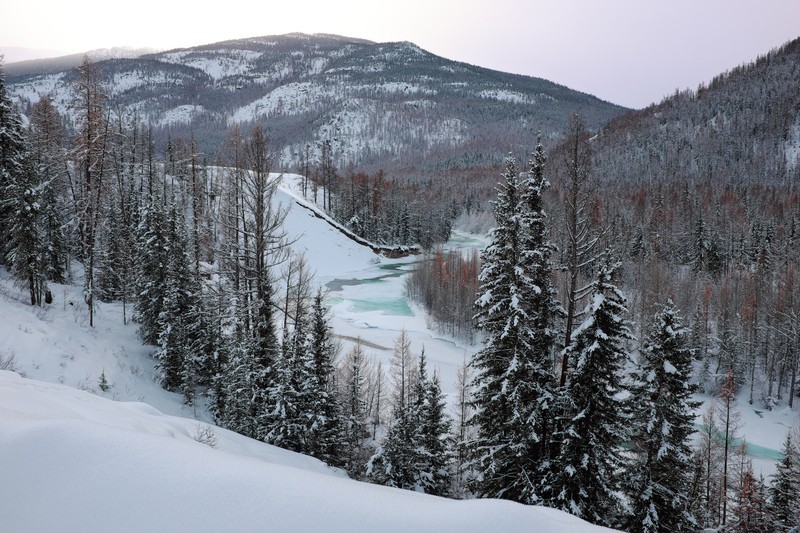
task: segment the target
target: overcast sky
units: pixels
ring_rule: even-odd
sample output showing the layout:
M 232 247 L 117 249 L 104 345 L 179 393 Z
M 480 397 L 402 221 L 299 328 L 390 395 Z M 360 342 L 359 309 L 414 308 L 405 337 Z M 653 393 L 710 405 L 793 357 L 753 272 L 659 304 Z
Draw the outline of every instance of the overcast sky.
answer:
M 438 55 L 490 68 L 541 77 L 628 107 L 643 107 L 679 89 L 693 88 L 723 71 L 748 61 L 800 35 L 800 0 L 304 0 L 224 0 L 215 6 L 202 0 L 135 0 L 129 3 L 89 0 L 7 0 L 4 4 L 0 49 L 12 60 L 16 47 L 64 51 L 70 53 L 117 46 L 146 47 L 163 49 L 199 45 L 229 39 L 296 32 L 337 34 L 379 41 L 409 40 Z

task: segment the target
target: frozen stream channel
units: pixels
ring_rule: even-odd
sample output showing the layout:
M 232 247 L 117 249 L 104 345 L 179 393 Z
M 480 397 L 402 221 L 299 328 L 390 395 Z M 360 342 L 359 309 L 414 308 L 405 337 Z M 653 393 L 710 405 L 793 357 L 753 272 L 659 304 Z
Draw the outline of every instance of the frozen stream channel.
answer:
M 361 340 L 368 355 L 383 362 L 384 369 L 388 369 L 395 340 L 404 328 L 411 339 L 412 351 L 418 355 L 424 346 L 430 369 L 436 369 L 440 376 L 443 391 L 449 396 L 455 388 L 457 368 L 478 348 L 466 341 L 438 333 L 422 308 L 407 299 L 405 293 L 405 280 L 418 262 L 426 260 L 427 256 L 422 255 L 398 259 L 382 259 L 360 270 L 351 272 L 344 276 L 320 280 L 328 290 L 327 304 L 332 308 L 333 330 L 342 343 L 345 352 L 357 338 Z M 448 250 L 467 249 L 484 246 L 486 240 L 479 236 L 454 232 L 452 238 L 444 247 Z

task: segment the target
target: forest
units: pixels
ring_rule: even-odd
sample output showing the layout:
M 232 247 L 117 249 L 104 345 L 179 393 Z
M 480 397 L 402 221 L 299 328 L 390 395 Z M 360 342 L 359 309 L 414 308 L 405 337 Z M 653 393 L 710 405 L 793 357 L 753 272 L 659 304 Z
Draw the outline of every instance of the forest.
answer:
M 797 69 L 796 42 L 689 94 L 678 94 L 654 108 L 620 118 L 595 135 L 577 114 L 547 151 L 540 141 L 519 167 L 514 156 L 455 196 L 449 182 L 389 178 L 383 173 L 337 168 L 329 146 L 297 159 L 305 193 L 347 227 L 376 243 L 417 244 L 433 253 L 408 280 L 408 296 L 422 303 L 443 331 L 481 344 L 475 358 L 461 368 L 454 416 L 448 413 L 437 374 L 400 333 L 389 369 L 373 364 L 360 344 L 338 356 L 323 300 L 301 256 L 294 255 L 281 226 L 285 213 L 274 207 L 274 158 L 265 130 L 231 127 L 213 160 L 199 152 L 193 138 L 170 138 L 158 148 L 149 128 L 124 110 L 111 108 L 95 64 L 87 61 L 76 70 L 71 124 L 46 97 L 31 106 L 25 125 L 0 82 L 0 259 L 26 289 L 32 305 L 48 305 L 48 283 L 80 282 L 91 326 L 95 300 L 123 301 L 145 344 L 153 345 L 163 387 L 182 394 L 186 403 L 206 401 L 218 424 L 259 440 L 316 457 L 360 480 L 457 498 L 490 497 L 559 508 L 592 522 L 631 531 L 686 531 L 724 527 L 726 531 L 787 531 L 800 523 L 800 431 L 788 432 L 775 477 L 756 479 L 739 442 L 734 397 L 742 391 L 763 408 L 794 405 L 798 396 L 798 226 L 797 167 L 786 147 L 795 135 L 792 120 L 774 110 L 797 105 L 776 88 L 779 106 L 731 105 L 730 94 L 758 95 L 761 83 L 784 88 Z M 436 251 L 458 219 L 486 220 L 493 220 L 488 245 L 478 256 Z M 697 390 L 720 398 L 694 427 Z

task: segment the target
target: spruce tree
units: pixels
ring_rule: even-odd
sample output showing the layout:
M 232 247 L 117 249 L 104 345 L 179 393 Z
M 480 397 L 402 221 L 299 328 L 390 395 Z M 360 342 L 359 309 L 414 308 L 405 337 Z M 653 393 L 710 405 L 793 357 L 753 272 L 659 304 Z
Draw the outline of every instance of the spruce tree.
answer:
M 40 180 L 42 201 L 41 211 L 42 227 L 46 249 L 44 258 L 47 279 L 57 283 L 64 283 L 66 279 L 65 274 L 69 265 L 69 243 L 65 229 L 65 216 L 67 201 L 67 184 L 65 178 L 66 159 L 63 145 L 63 132 L 60 115 L 49 97 L 45 95 L 32 105 L 30 117 L 31 123 L 28 135 L 33 163 Z
M 367 385 L 368 367 L 363 348 L 357 343 L 345 356 L 341 370 L 342 378 L 339 383 L 340 404 L 342 408 L 343 437 L 342 452 L 343 467 L 348 474 L 357 479 L 363 479 L 366 464 L 371 455 L 370 448 L 368 442 L 370 435 L 368 428 L 368 417 L 365 397 Z
M 191 400 L 191 387 L 194 383 L 195 354 L 193 348 L 197 337 L 190 336 L 191 326 L 197 322 L 193 313 L 198 307 L 194 300 L 197 296 L 194 280 L 190 270 L 185 223 L 174 200 L 167 223 L 168 229 L 166 243 L 167 247 L 166 270 L 161 274 L 165 278 L 163 299 L 156 325 L 158 333 L 158 349 L 156 356 L 161 373 L 162 386 L 170 390 L 181 390 L 186 397 L 187 403 Z M 183 386 L 190 383 L 189 387 Z
M 0 69 L 0 198 L 4 199 L 0 203 L 0 263 L 5 262 L 10 240 L 10 226 L 13 221 L 12 211 L 15 209 L 7 199 L 13 197 L 10 189 L 14 183 L 19 183 L 27 178 L 25 164 L 26 148 L 20 115 L 14 108 L 6 89 L 4 73 Z
M 267 385 L 266 393 L 269 399 L 268 408 L 261 417 L 260 437 L 266 442 L 300 453 L 309 453 L 309 432 L 314 416 L 314 396 L 316 385 L 308 345 L 307 331 L 308 326 L 307 307 L 303 302 L 296 312 L 293 331 L 285 332 L 282 355 L 275 364 L 274 378 Z
M 561 439 L 560 451 L 548 473 L 545 490 L 549 498 L 549 505 L 568 512 L 593 523 L 610 525 L 619 513 L 620 504 L 621 470 L 623 466 L 622 445 L 628 438 L 627 426 L 629 422 L 624 416 L 623 401 L 618 397 L 623 390 L 622 371 L 628 356 L 624 343 L 631 338 L 628 323 L 623 317 L 626 312 L 625 297 L 611 280 L 618 265 L 611 264 L 607 256 L 599 269 L 591 300 L 585 310 L 585 318 L 572 337 L 571 343 L 566 349 L 571 359 L 577 362 L 565 391 L 562 430 L 556 437 Z
M 310 338 L 308 348 L 313 366 L 313 380 L 314 390 L 312 419 L 311 417 L 309 454 L 320 459 L 333 466 L 342 466 L 343 462 L 342 454 L 343 434 L 342 416 L 336 393 L 335 370 L 333 363 L 336 351 L 332 339 L 321 290 L 315 295 L 312 309 Z
M 424 485 L 424 492 L 445 497 L 450 494 L 449 479 L 453 456 L 452 449 L 452 439 L 450 434 L 451 422 L 445 411 L 446 403 L 441 387 L 438 375 L 434 373 L 430 379 L 421 379 L 423 402 L 419 409 L 419 421 L 421 432 L 421 445 L 425 453 L 427 474 Z
M 774 522 L 775 531 L 787 531 L 793 527 L 800 526 L 800 454 L 790 432 L 786 438 L 782 450 L 783 459 L 778 463 L 769 488 L 769 506 Z
M 486 334 L 485 347 L 476 354 L 472 364 L 476 371 L 474 382 L 474 414 L 470 422 L 476 429 L 475 439 L 469 443 L 472 454 L 471 466 L 478 473 L 470 488 L 477 496 L 503 498 L 525 503 L 540 502 L 541 481 L 547 461 L 547 435 L 551 428 L 554 380 L 551 355 L 555 334 L 553 323 L 558 309 L 550 279 L 552 246 L 546 237 L 546 220 L 542 203 L 542 193 L 547 184 L 543 174 L 543 150 L 539 144 L 527 180 L 520 187 L 514 158 L 506 159 L 505 181 L 499 188 L 494 210 L 497 226 L 491 231 L 491 242 L 482 253 L 481 294 L 476 303 L 478 327 Z
M 368 464 L 368 478 L 375 483 L 431 494 L 446 495 L 448 490 L 450 455 L 447 445 L 449 438 L 449 421 L 444 412 L 445 404 L 436 375 L 428 378 L 424 349 L 419 358 L 419 365 L 412 384 L 411 402 L 405 403 L 394 402 L 394 419 L 385 437 Z
M 626 489 L 633 513 L 626 524 L 628 531 L 655 532 L 695 531 L 697 524 L 690 512 L 688 497 L 693 467 L 691 459 L 690 438 L 693 432 L 694 412 L 700 405 L 690 399 L 695 387 L 688 383 L 692 372 L 693 350 L 688 347 L 690 332 L 683 324 L 673 303 L 669 301 L 654 317 L 641 351 L 641 362 L 633 377 L 634 383 L 630 400 L 630 411 L 633 415 L 632 426 L 632 440 L 634 447 L 634 461 L 627 476 Z
M 4 191 L 2 204 L 6 207 L 9 218 L 6 222 L 7 240 L 5 244 L 5 258 L 12 273 L 28 290 L 31 305 L 41 305 L 44 301 L 46 286 L 46 246 L 42 224 L 42 201 L 41 186 L 29 160 L 26 155 L 20 154 L 25 158 L 19 171 L 10 176 Z
M 135 317 L 139 325 L 139 332 L 143 343 L 157 345 L 160 332 L 159 325 L 159 317 L 161 313 L 166 292 L 166 276 L 168 261 L 168 234 L 167 215 L 163 199 L 151 196 L 143 206 L 137 231 L 136 250 L 136 261 L 138 268 L 136 283 L 137 300 Z

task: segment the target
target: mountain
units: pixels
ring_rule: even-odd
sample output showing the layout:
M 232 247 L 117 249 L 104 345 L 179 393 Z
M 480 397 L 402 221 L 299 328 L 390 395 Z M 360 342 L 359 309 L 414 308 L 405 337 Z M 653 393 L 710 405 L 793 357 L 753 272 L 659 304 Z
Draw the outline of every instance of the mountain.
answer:
M 6 75 L 15 77 L 56 73 L 75 68 L 81 64 L 85 56 L 96 62 L 110 59 L 129 58 L 135 58 L 145 54 L 155 53 L 156 49 L 142 48 L 137 49 L 126 47 L 113 47 L 115 48 L 98 49 L 82 53 L 64 55 L 50 54 L 46 57 L 42 57 L 34 59 L 28 59 L 11 62 L 4 65 L 3 69 Z M 24 49 L 20 49 L 19 55 L 24 55 Z M 34 50 L 30 54 L 34 54 L 38 51 Z
M 707 85 L 674 94 L 658 104 L 614 118 L 594 139 L 593 148 L 597 175 L 613 177 L 615 181 L 627 183 L 666 184 L 680 182 L 738 185 L 758 185 L 788 183 L 800 179 L 800 93 L 797 89 L 800 84 L 800 39 L 796 39 L 748 63 L 717 76 Z
M 571 113 L 581 113 L 593 130 L 627 110 L 543 79 L 503 73 L 438 57 L 409 42 L 381 43 L 329 35 L 290 34 L 230 41 L 128 58 L 98 61 L 110 98 L 109 107 L 135 113 L 139 120 L 152 125 L 156 140 L 194 135 L 202 151 L 212 155 L 222 145 L 228 128 L 238 123 L 247 132 L 254 123 L 263 123 L 284 166 L 296 162 L 307 143 L 314 149 L 324 140 L 331 140 L 340 167 L 351 163 L 367 169 L 376 168 L 431 171 L 442 168 L 470 168 L 497 163 L 508 151 L 529 150 L 539 130 L 547 143 L 559 138 Z M 70 70 L 19 71 L 9 65 L 7 87 L 24 109 L 43 94 L 51 94 L 62 112 L 68 113 L 75 73 Z

